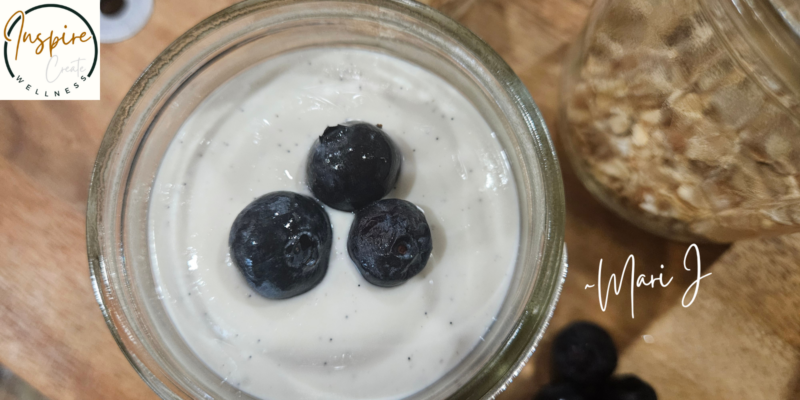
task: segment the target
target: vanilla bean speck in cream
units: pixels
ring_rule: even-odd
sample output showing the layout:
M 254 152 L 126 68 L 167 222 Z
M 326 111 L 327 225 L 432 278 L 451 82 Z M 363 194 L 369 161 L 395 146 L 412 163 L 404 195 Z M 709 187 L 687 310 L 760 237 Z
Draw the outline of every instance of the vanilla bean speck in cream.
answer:
M 436 74 L 394 57 L 365 50 L 330 48 L 298 51 L 272 58 L 230 79 L 205 100 L 185 122 L 168 149 L 157 173 L 149 211 L 149 241 L 155 278 L 165 308 L 180 335 L 201 361 L 227 382 L 256 397 L 272 400 L 307 399 L 398 399 L 420 391 L 453 369 L 482 339 L 504 302 L 516 261 L 520 231 L 518 195 L 505 153 L 480 112 L 457 90 Z M 247 284 L 231 260 L 227 241 L 232 222 L 240 211 L 257 196 L 280 190 L 311 195 L 305 181 L 306 158 L 313 141 L 328 127 L 353 119 L 380 125 L 398 146 L 403 158 L 400 179 L 388 197 L 409 200 L 422 209 L 431 229 L 433 249 L 425 269 L 402 285 L 391 288 L 376 287 L 364 280 L 348 255 L 347 239 L 354 214 L 325 208 L 332 224 L 333 244 L 327 274 L 317 286 L 305 293 L 282 301 L 260 297 Z

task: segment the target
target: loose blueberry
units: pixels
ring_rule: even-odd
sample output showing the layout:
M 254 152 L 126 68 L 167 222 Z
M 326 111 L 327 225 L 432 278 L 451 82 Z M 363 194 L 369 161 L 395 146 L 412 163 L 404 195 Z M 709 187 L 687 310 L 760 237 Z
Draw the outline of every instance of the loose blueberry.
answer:
M 327 127 L 322 135 L 315 141 L 307 161 L 307 178 L 308 184 L 315 197 L 330 207 L 344 211 L 352 211 L 357 210 L 384 197 L 392 190 L 398 178 L 402 160 L 400 152 L 386 133 L 372 124 L 361 122 L 349 122 L 332 127 Z
M 555 339 L 552 351 L 554 373 L 556 377 L 580 385 L 591 385 L 599 383 L 608 378 L 613 372 L 617 364 L 617 352 L 611 337 L 600 327 L 588 322 L 577 322 L 562 330 Z
M 425 267 L 432 250 L 432 242 L 430 228 L 422 211 L 410 202 L 398 199 L 384 199 L 376 202 L 356 212 L 348 240 L 348 253 L 365 279 L 375 285 L 385 287 L 398 286 L 418 273 Z
M 601 398 L 604 400 L 657 400 L 657 395 L 655 391 L 651 386 L 633 374 L 624 376 L 612 378 L 606 385 Z
M 533 400 L 585 400 L 585 398 L 581 395 L 579 391 L 568 384 L 564 383 L 557 383 L 555 384 L 550 384 L 544 387 L 534 396 Z
M 313 199 L 296 193 L 280 191 L 267 194 L 256 199 L 243 209 L 236 218 L 232 226 L 229 238 L 229 245 L 232 259 L 245 278 L 250 287 L 262 296 L 273 299 L 285 299 L 304 293 L 316 286 L 323 278 L 327 269 L 331 251 L 332 229 L 328 216 L 320 204 Z

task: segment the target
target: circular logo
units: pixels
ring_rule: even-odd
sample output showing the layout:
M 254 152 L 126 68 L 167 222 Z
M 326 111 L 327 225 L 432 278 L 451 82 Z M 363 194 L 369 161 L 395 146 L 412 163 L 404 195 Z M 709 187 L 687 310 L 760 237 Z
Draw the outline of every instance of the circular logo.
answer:
M 95 73 L 99 57 L 98 40 L 92 27 L 85 17 L 72 8 L 59 4 L 41 4 L 24 11 L 20 10 L 13 13 L 6 21 L 3 31 L 3 56 L 7 75 L 4 79 L 10 79 L 29 94 L 29 98 L 70 99 Z

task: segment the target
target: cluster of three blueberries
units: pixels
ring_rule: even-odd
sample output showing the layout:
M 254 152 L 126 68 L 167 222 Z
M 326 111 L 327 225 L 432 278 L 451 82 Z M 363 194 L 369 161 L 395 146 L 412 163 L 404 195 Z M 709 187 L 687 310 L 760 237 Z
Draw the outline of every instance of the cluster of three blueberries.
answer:
M 363 277 L 372 284 L 383 287 L 393 287 L 401 284 L 418 273 L 425 267 L 432 250 L 431 232 L 423 212 L 413 203 L 399 199 L 383 199 L 396 185 L 401 170 L 402 154 L 380 125 L 355 121 L 328 127 L 314 143 L 308 157 L 306 171 L 308 186 L 316 199 L 293 192 L 283 191 L 272 192 L 255 199 L 240 212 L 233 223 L 229 238 L 231 257 L 251 288 L 261 295 L 271 299 L 286 299 L 309 291 L 322 280 L 327 270 L 333 235 L 329 217 L 319 202 L 338 210 L 356 213 L 348 237 L 348 253 Z

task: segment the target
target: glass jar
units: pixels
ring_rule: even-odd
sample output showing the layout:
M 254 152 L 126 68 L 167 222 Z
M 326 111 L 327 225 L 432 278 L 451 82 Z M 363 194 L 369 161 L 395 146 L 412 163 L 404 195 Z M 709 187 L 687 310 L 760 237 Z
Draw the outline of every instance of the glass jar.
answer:
M 793 0 L 597 0 L 582 35 L 572 49 L 563 75 L 560 104 L 560 131 L 568 156 L 578 176 L 595 197 L 636 225 L 660 235 L 679 240 L 727 242 L 750 237 L 800 231 L 800 15 L 800 2 Z
M 149 386 L 163 399 L 255 399 L 216 374 L 194 354 L 175 328 L 164 307 L 153 274 L 148 244 L 147 217 L 156 172 L 170 143 L 188 116 L 213 92 L 232 77 L 268 59 L 297 49 L 337 46 L 356 47 L 391 55 L 436 73 L 467 96 L 493 130 L 508 159 L 518 190 L 520 209 L 520 245 L 510 286 L 495 322 L 469 354 L 445 376 L 408 399 L 480 399 L 497 394 L 517 375 L 541 338 L 554 309 L 566 271 L 564 244 L 564 201 L 560 170 L 543 119 L 523 84 L 495 52 L 465 28 L 431 8 L 409 0 L 251 1 L 234 5 L 210 17 L 181 36 L 154 60 L 122 101 L 103 139 L 92 177 L 87 214 L 87 239 L 91 276 L 97 300 L 111 332 L 129 361 Z

